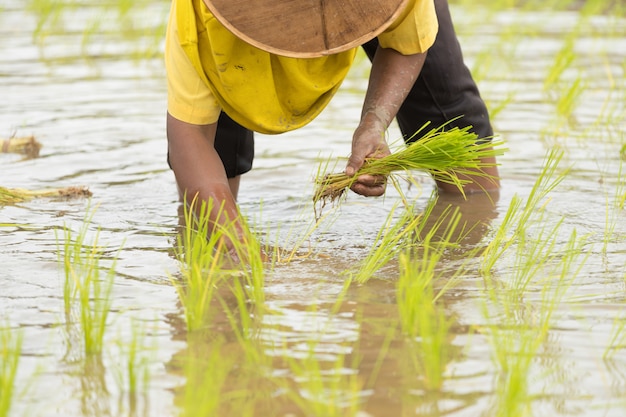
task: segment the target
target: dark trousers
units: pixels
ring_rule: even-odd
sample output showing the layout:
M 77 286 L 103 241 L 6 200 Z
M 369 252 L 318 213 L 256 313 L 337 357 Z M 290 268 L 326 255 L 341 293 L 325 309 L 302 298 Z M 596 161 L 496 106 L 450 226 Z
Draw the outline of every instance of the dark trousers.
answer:
M 447 0 L 434 0 L 439 24 L 439 30 L 434 44 L 428 51 L 424 66 L 415 84 L 400 109 L 396 118 L 402 134 L 405 139 L 411 138 L 425 123 L 430 122 L 429 128 L 438 127 L 454 119 L 448 126 L 461 128 L 471 126 L 471 130 L 481 138 L 491 137 L 493 133 L 487 109 L 469 70 L 464 63 L 461 49 L 456 36 L 448 7 Z M 245 173 L 251 169 L 254 156 L 254 143 L 253 132 L 243 128 L 223 113 L 219 118 L 215 142 L 215 147 L 223 162 L 229 178 Z M 378 46 L 377 38 L 362 46 L 371 61 Z

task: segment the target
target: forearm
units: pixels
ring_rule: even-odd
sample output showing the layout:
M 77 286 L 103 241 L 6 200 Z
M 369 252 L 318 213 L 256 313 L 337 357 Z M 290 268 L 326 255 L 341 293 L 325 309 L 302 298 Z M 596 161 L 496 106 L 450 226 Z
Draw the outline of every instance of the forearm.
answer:
M 426 57 L 426 53 L 410 55 L 403 55 L 393 49 L 378 47 L 374 58 L 367 91 L 361 115 L 361 124 L 374 123 L 380 123 L 383 129 L 387 129 L 395 117 L 420 73 Z
M 352 151 L 345 171 L 348 176 L 354 175 L 361 167 L 367 158 L 374 158 L 383 157 L 389 154 L 389 149 L 386 142 L 385 133 L 413 86 L 423 66 L 426 54 L 403 55 L 392 49 L 378 47 L 373 62 L 368 88 L 362 109 L 361 120 L 353 136 L 352 145 Z M 366 196 L 378 196 L 383 194 L 385 189 L 384 178 L 372 178 L 362 175 L 352 187 L 353 191 Z
M 386 130 L 400 109 L 421 71 L 427 53 L 404 56 L 391 49 L 385 49 L 379 47 L 374 58 L 369 86 L 364 103 L 359 129 L 365 131 Z M 461 176 L 470 182 L 464 186 L 464 192 L 493 191 L 499 188 L 498 170 L 495 164 L 495 158 L 490 158 L 480 161 L 483 168 L 476 170 L 478 175 Z M 444 183 L 438 182 L 439 188 L 443 191 L 455 193 L 460 192 L 456 186 Z M 385 147 L 384 138 L 380 137 L 379 150 Z
M 202 202 L 211 203 L 210 221 L 215 224 L 224 225 L 234 221 L 237 227 L 238 223 L 238 211 L 235 199 L 231 192 L 226 174 L 221 160 L 215 149 L 213 143 L 217 124 L 202 126 L 191 125 L 180 121 L 168 114 L 167 119 L 167 129 L 169 160 L 175 175 L 180 192 L 186 199 L 186 203 L 190 204 L 197 198 L 196 208 L 198 211 Z

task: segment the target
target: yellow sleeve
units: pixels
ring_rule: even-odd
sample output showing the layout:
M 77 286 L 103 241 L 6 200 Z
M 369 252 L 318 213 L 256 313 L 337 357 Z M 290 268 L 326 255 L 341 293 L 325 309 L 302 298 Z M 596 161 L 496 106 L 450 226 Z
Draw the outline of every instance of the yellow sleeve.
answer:
M 167 111 L 176 119 L 192 124 L 201 125 L 214 123 L 218 120 L 221 108 L 208 86 L 203 81 L 180 45 L 176 20 L 176 1 L 173 0 L 166 37 L 165 54 L 165 64 L 167 75 L 168 97 Z
M 434 43 L 438 29 L 438 23 L 433 0 L 415 0 L 410 1 L 402 15 L 388 28 L 382 33 L 378 37 L 381 46 L 385 48 L 391 48 L 405 55 L 425 52 Z

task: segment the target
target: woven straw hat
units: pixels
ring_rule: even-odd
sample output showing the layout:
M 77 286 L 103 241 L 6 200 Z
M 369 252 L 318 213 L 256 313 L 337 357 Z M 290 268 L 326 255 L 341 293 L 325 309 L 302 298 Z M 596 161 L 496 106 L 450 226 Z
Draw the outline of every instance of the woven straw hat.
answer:
M 212 13 L 223 25 L 235 35 L 246 42 L 263 50 L 280 55 L 292 57 L 316 57 L 341 52 L 360 45 L 374 38 L 389 26 L 403 11 L 409 0 L 204 0 Z

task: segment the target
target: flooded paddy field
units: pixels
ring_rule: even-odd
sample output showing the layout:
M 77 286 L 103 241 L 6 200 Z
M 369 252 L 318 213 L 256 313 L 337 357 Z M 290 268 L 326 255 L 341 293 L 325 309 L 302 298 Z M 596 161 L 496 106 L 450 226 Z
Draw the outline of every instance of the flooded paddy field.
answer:
M 363 58 L 328 108 L 308 127 L 280 136 L 257 135 L 255 168 L 242 178 L 240 207 L 265 243 L 297 253 L 260 269 L 222 279 L 210 292 L 209 319 L 190 327 L 188 299 L 179 284 L 186 268 L 177 260 L 180 207 L 174 177 L 167 165 L 165 131 L 166 87 L 161 54 L 169 2 L 119 1 L 84 2 L 33 0 L 0 4 L 0 140 L 32 136 L 42 145 L 35 158 L 16 152 L 0 153 L 0 186 L 33 190 L 76 186 L 89 188 L 91 198 L 35 198 L 0 206 L 0 416 L 622 416 L 626 411 L 626 11 L 620 2 L 450 2 L 465 56 L 490 110 L 496 134 L 508 150 L 499 158 L 502 189 L 500 196 L 434 197 L 432 180 L 418 171 L 415 184 L 398 191 L 389 186 L 386 198 L 366 199 L 351 193 L 338 207 L 325 207 L 323 220 L 317 226 L 311 201 L 318 164 L 330 158 L 342 169 L 359 116 L 369 65 Z M 375 247 L 385 249 L 377 235 L 401 220 L 401 196 L 408 198 L 416 215 L 422 215 L 423 246 L 409 253 L 399 251 L 378 266 L 361 268 Z M 395 125 L 389 132 L 390 141 L 401 136 Z M 446 236 L 446 224 L 460 223 Z

